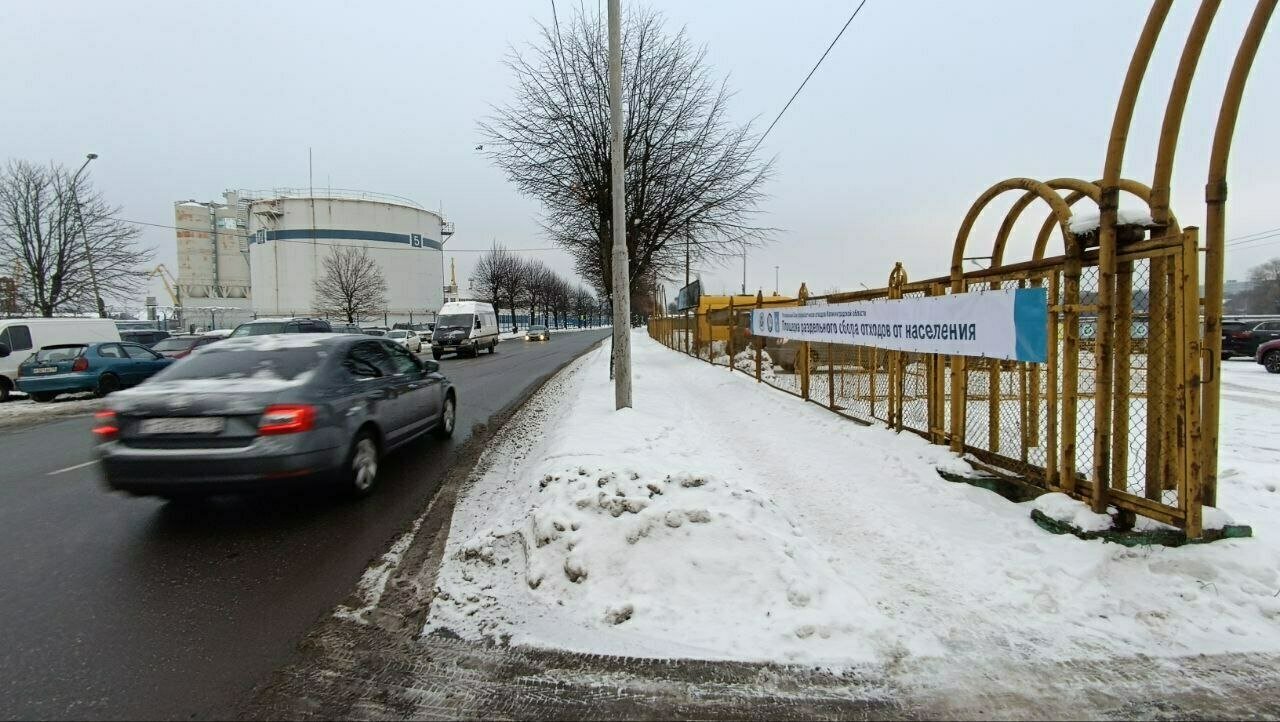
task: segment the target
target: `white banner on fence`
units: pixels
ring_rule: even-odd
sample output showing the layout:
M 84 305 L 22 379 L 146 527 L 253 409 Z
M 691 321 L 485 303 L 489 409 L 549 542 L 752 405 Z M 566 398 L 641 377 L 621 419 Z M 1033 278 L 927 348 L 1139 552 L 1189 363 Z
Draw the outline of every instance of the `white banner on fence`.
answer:
M 894 350 L 992 358 L 1043 363 L 1047 358 L 1047 292 L 1042 288 L 977 291 L 939 296 L 794 307 L 766 308 L 752 311 L 752 332 L 757 335 L 809 342 L 872 346 Z

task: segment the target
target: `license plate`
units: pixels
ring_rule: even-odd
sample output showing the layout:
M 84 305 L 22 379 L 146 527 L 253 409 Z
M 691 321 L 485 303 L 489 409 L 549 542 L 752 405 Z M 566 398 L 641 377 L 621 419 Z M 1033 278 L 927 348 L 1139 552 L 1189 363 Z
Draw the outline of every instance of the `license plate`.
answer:
M 222 432 L 224 425 L 224 419 L 219 417 L 187 417 L 185 418 L 154 418 L 142 420 L 139 427 L 140 434 L 210 434 Z
M 58 372 L 58 368 L 55 366 L 49 366 L 45 367 L 38 367 L 34 369 L 34 374 L 53 374 Z

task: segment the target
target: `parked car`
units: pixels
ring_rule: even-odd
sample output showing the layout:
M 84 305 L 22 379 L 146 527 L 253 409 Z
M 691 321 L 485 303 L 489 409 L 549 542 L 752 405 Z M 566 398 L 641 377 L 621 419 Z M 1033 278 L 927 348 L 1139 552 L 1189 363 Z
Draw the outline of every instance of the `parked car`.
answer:
M 366 335 L 373 336 L 382 337 L 387 335 L 388 329 L 385 327 L 364 327 L 361 332 Z
M 197 349 L 226 338 L 231 331 L 220 330 L 196 334 L 185 334 L 172 336 L 163 340 L 151 347 L 152 350 L 167 358 L 176 359 L 184 358 Z
M 233 330 L 229 337 L 237 337 L 286 333 L 331 333 L 331 326 L 327 320 L 302 317 L 287 317 L 285 318 L 264 318 L 242 323 Z
M 170 497 L 267 490 L 294 483 L 313 484 L 335 479 L 353 496 L 367 495 L 374 487 L 384 454 L 426 433 L 450 437 L 456 420 L 457 393 L 434 361 L 423 361 L 389 339 L 338 334 L 319 336 L 270 336 L 227 339 L 167 369 L 144 386 L 113 396 L 109 409 L 98 413 L 98 454 L 108 487 L 133 494 Z
M 550 337 L 550 332 L 547 326 L 543 325 L 532 325 L 526 328 L 525 341 L 549 341 Z
M 95 318 L 42 318 L 16 319 L 0 319 L 0 345 L 7 349 L 7 353 L 0 354 L 0 402 L 7 401 L 11 392 L 17 390 L 18 366 L 30 355 L 40 348 L 59 344 L 86 343 L 101 341 L 120 341 L 120 336 L 116 324 L 109 319 Z
M 496 312 L 491 304 L 472 301 L 459 301 L 444 304 L 437 318 L 432 336 L 432 356 L 438 360 L 445 353 L 475 356 L 486 347 L 490 353 L 494 353 L 499 342 L 499 334 Z
M 145 346 L 150 348 L 159 342 L 170 337 L 170 332 L 160 330 L 124 329 L 119 331 L 121 340 Z
M 1280 373 L 1280 339 L 1268 341 L 1258 346 L 1254 358 L 1256 363 L 1263 365 L 1268 372 L 1273 374 Z
M 331 324 L 331 329 L 333 333 L 364 334 L 364 331 L 357 324 L 341 323 Z
M 62 344 L 43 347 L 20 364 L 17 381 L 18 389 L 38 402 L 49 402 L 60 394 L 92 391 L 100 397 L 121 389 L 139 384 L 174 362 L 138 344 L 119 342 L 86 344 Z
M 404 346 L 410 351 L 414 353 L 420 353 L 422 349 L 421 337 L 415 331 L 404 329 L 397 329 L 387 332 L 386 337 Z
M 1223 320 L 1222 325 L 1222 341 L 1223 347 L 1222 356 L 1223 360 L 1236 356 L 1254 356 L 1260 345 L 1274 339 L 1280 339 L 1280 320 Z

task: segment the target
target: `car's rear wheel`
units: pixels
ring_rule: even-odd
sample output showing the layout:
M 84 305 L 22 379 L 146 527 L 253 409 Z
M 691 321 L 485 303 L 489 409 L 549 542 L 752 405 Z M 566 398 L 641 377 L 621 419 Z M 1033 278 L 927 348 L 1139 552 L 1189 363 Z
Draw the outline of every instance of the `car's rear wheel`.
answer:
M 432 356 L 434 360 L 440 360 L 442 356 L 442 352 L 438 350 L 432 350 Z
M 53 401 L 58 394 L 51 392 L 40 392 L 29 394 L 33 401 L 41 403 L 47 403 Z
M 1225 361 L 1230 359 L 1232 356 L 1232 354 L 1228 352 L 1222 352 L 1221 356 L 1221 360 Z
M 1269 373 L 1275 374 L 1280 373 L 1280 349 L 1267 352 L 1263 359 L 1263 365 Z
M 453 394 L 449 393 L 445 398 L 440 421 L 435 430 L 436 436 L 440 438 L 448 438 L 452 436 L 454 428 L 456 424 L 456 400 Z
M 497 345 L 497 341 L 495 341 L 489 346 L 488 350 L 490 354 L 492 354 L 496 353 Z
M 8 401 L 10 397 L 11 389 L 10 383 L 8 379 L 0 376 L 0 404 Z
M 119 378 L 113 374 L 108 373 L 102 375 L 94 392 L 96 396 L 103 397 L 120 389 L 121 384 Z
M 346 465 L 343 471 L 345 491 L 353 497 L 367 496 L 376 485 L 380 456 L 377 440 L 371 431 L 365 429 L 358 434 L 353 442 Z

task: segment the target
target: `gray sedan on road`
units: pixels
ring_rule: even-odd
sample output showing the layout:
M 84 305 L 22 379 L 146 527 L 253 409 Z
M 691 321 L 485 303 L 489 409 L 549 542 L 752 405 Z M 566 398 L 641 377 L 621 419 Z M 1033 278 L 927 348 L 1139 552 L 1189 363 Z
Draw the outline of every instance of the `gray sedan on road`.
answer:
M 109 409 L 99 412 L 93 433 L 99 438 L 98 452 L 108 488 L 138 494 L 174 498 L 272 489 L 286 484 L 334 478 L 352 496 L 366 496 L 375 485 L 382 455 L 428 432 L 447 438 L 454 430 L 458 394 L 433 361 L 423 361 L 390 339 L 344 334 L 293 334 L 231 338 L 197 351 L 134 389 L 111 396 Z

